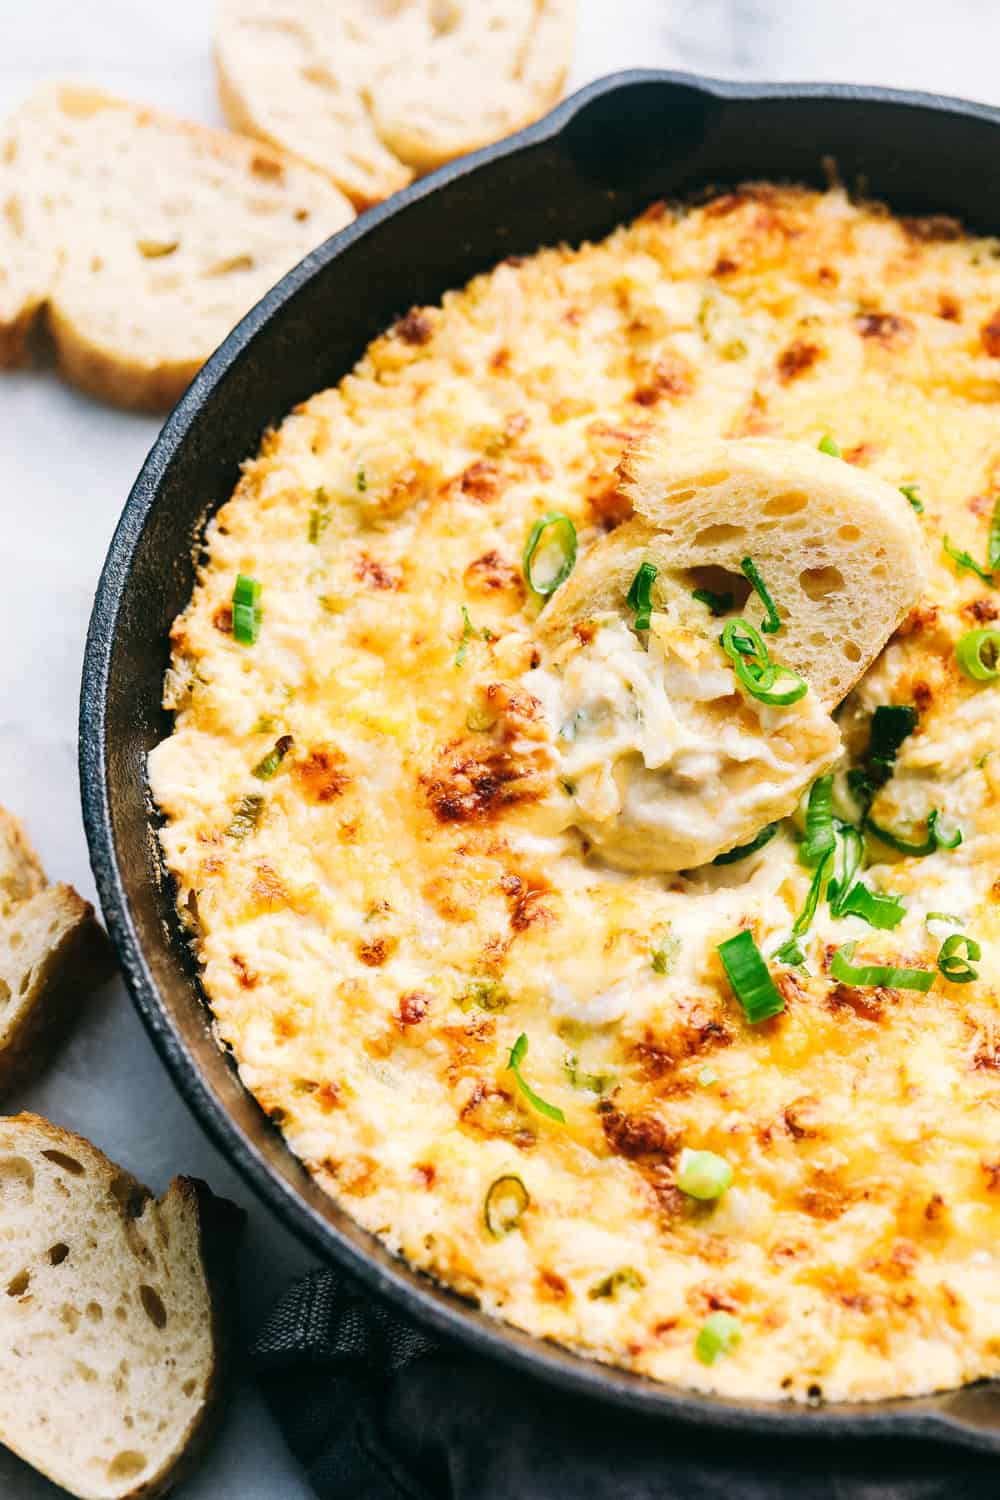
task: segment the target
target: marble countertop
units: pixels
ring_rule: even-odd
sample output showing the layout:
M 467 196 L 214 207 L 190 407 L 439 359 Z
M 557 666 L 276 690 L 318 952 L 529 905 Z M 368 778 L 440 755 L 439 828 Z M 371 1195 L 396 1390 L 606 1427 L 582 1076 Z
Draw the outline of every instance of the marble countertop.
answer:
M 94 900 L 79 807 L 76 767 L 76 715 L 82 648 L 94 589 L 108 541 L 128 491 L 158 428 L 154 420 L 108 410 L 69 390 L 46 369 L 0 375 L 0 458 L 4 574 L 0 597 L 0 800 L 24 817 L 52 877 L 68 880 Z M 938 0 L 910 0 L 905 9 L 882 0 L 578 0 L 581 12 L 574 85 L 622 66 L 658 65 L 738 78 L 838 80 L 921 87 L 1000 103 L 1000 9 L 990 0 L 952 0 L 945 14 Z M 117 981 L 97 997 L 50 1073 L 7 1105 L 37 1110 L 93 1139 L 118 1161 L 159 1191 L 178 1170 L 198 1175 L 248 1208 L 250 1225 L 243 1256 L 243 1319 L 251 1328 L 286 1280 L 310 1265 L 310 1257 L 252 1198 L 203 1135 L 174 1091 Z M 30 0 L 0 0 L 0 116 L 45 76 L 75 76 L 209 123 L 220 121 L 210 62 L 210 7 L 206 0 Z M 183 1488 L 184 1499 L 305 1500 L 309 1492 L 250 1385 L 242 1384 L 220 1440 L 199 1472 Z M 52 1500 L 57 1491 L 0 1450 L 0 1494 L 12 1500 Z

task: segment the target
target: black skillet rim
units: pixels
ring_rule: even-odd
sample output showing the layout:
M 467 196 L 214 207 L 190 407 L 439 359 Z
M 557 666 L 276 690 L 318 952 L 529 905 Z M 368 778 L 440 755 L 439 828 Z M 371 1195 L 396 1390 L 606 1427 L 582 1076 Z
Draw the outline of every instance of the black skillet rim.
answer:
M 440 1337 L 581 1396 L 590 1396 L 636 1413 L 691 1424 L 764 1435 L 833 1439 L 893 1436 L 950 1440 L 964 1447 L 1000 1452 L 1000 1409 L 994 1418 L 987 1406 L 1000 1403 L 996 1387 L 988 1382 L 929 1397 L 809 1408 L 698 1395 L 585 1357 L 497 1321 L 394 1257 L 388 1257 L 373 1235 L 369 1252 L 353 1244 L 272 1170 L 194 1066 L 168 1008 L 160 996 L 134 926 L 113 835 L 107 749 L 107 698 L 117 624 L 136 546 L 158 498 L 160 480 L 222 378 L 279 309 L 322 268 L 410 204 L 561 134 L 584 107 L 597 99 L 651 83 L 698 91 L 724 102 L 775 100 L 845 100 L 939 113 L 984 122 L 1000 130 L 1000 109 L 947 96 L 868 86 L 803 83 L 762 84 L 726 81 L 667 70 L 637 69 L 609 75 L 579 90 L 533 126 L 440 170 L 366 213 L 288 272 L 243 319 L 204 366 L 165 423 L 136 480 L 115 531 L 99 581 L 86 642 L 80 700 L 79 764 L 84 823 L 101 904 L 132 1000 L 178 1091 L 212 1140 L 258 1196 L 297 1237 L 323 1258 L 331 1257 Z M 978 1397 L 968 1415 L 947 1411 L 949 1400 L 962 1395 Z

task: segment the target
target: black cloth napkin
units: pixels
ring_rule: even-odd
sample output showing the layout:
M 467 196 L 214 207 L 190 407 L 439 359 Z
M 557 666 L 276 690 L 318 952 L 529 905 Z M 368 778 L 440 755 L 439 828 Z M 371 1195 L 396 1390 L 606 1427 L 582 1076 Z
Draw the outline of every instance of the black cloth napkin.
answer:
M 340 1272 L 315 1272 L 290 1288 L 259 1335 L 250 1357 L 279 1426 L 321 1500 L 1000 1500 L 1000 1458 L 918 1441 L 812 1442 L 758 1439 L 638 1418 L 590 1400 L 562 1395 L 545 1384 L 434 1342 Z

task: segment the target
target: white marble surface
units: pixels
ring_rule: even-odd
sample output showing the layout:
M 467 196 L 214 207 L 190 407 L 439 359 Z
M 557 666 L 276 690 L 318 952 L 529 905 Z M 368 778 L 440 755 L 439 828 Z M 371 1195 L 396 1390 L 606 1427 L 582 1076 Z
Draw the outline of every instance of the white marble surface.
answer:
M 0 642 L 0 799 L 24 816 L 51 872 L 94 897 L 79 812 L 75 759 L 77 696 L 82 647 L 95 581 L 119 510 L 157 429 L 153 420 L 112 412 L 72 393 L 45 370 L 0 376 Z M 739 0 L 579 0 L 581 17 L 574 83 L 630 65 L 660 65 L 744 78 L 814 78 L 919 86 L 1000 103 L 1000 9 L 995 0 L 907 0 Z M 248 1207 L 251 1223 L 243 1259 L 244 1317 L 249 1327 L 286 1278 L 307 1266 L 309 1257 L 250 1198 L 187 1114 L 142 1032 L 121 986 L 116 982 L 97 1001 L 49 1076 L 10 1104 L 36 1109 L 86 1134 L 157 1190 L 178 1170 L 197 1173 Z M 211 5 L 204 0 L 0 0 L 0 115 L 37 81 L 54 74 L 81 77 L 211 123 L 218 119 L 210 61 Z M 183 1492 L 185 1500 L 305 1500 L 308 1491 L 249 1384 L 243 1383 L 220 1443 Z M 57 1492 L 0 1451 L 0 1495 L 7 1500 L 44 1500 Z

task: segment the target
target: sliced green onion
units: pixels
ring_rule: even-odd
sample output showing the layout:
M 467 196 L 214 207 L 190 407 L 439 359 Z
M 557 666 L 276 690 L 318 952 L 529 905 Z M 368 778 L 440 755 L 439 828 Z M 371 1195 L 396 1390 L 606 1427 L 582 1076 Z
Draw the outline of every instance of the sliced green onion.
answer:
M 714 617 L 719 617 L 728 613 L 733 605 L 734 596 L 731 592 L 717 593 L 707 589 L 695 589 L 692 595 L 693 599 L 705 605 Z
M 645 1280 L 639 1272 L 632 1267 L 626 1266 L 618 1269 L 593 1285 L 588 1292 L 588 1299 L 595 1300 L 614 1297 L 621 1286 L 640 1291 L 645 1285 Z
M 626 598 L 626 606 L 635 612 L 634 628 L 637 632 L 649 629 L 652 605 L 651 600 L 651 589 L 657 575 L 657 568 L 652 562 L 644 561 L 640 566 L 632 582 Z
M 277 740 L 272 750 L 259 761 L 252 769 L 252 774 L 259 779 L 268 780 L 273 778 L 285 757 L 291 749 L 294 743 L 293 737 L 289 735 L 284 735 Z
M 913 509 L 918 514 L 922 514 L 925 508 L 923 503 L 917 493 L 918 485 L 914 483 L 912 484 L 902 485 L 898 487 L 900 491 L 908 501 Z
M 730 1353 L 740 1344 L 742 1333 L 739 1321 L 731 1314 L 720 1311 L 709 1315 L 698 1334 L 695 1344 L 695 1353 L 700 1362 L 708 1366 L 713 1365 L 717 1359 Z
M 934 970 L 911 968 L 898 968 L 886 965 L 870 964 L 856 966 L 851 962 L 856 944 L 852 941 L 841 946 L 833 956 L 830 973 L 835 980 L 857 987 L 904 989 L 925 992 L 930 989 L 934 978 Z
M 562 1110 L 547 1103 L 528 1085 L 521 1072 L 521 1064 L 528 1052 L 528 1037 L 523 1032 L 518 1038 L 511 1051 L 507 1069 L 513 1072 L 522 1093 L 534 1109 L 548 1118 L 561 1123 L 565 1123 L 565 1116 Z
M 666 976 L 671 972 L 681 947 L 681 940 L 667 929 L 659 941 L 659 945 L 651 951 L 651 966 L 657 974 Z
M 830 456 L 838 458 L 842 457 L 842 451 L 840 446 L 836 441 L 831 434 L 825 434 L 820 440 L 818 444 L 818 450 Z
M 530 1202 L 529 1194 L 521 1178 L 515 1175 L 505 1175 L 496 1179 L 489 1187 L 484 1202 L 484 1218 L 487 1230 L 494 1239 L 501 1239 L 519 1226 L 522 1217 Z
M 859 881 L 850 888 L 843 900 L 839 902 L 836 916 L 857 916 L 878 930 L 892 930 L 901 922 L 906 914 L 906 909 L 901 900 L 894 895 L 872 891 Z
M 954 562 L 958 568 L 970 571 L 977 575 L 985 583 L 992 585 L 993 581 L 992 568 L 985 568 L 975 561 L 975 560 L 967 550 L 957 548 L 946 535 L 942 541 L 943 549 Z
M 978 971 L 971 965 L 981 959 L 981 946 L 976 940 L 961 933 L 954 933 L 945 939 L 938 954 L 937 965 L 941 973 L 952 983 L 967 983 L 978 979 Z M 959 950 L 964 949 L 964 957 Z
M 681 1153 L 676 1181 L 679 1188 L 687 1195 L 701 1201 L 711 1201 L 720 1197 L 730 1186 L 733 1180 L 732 1166 L 722 1157 L 709 1151 L 696 1151 L 685 1148 Z
M 918 716 L 916 709 L 911 705 L 878 705 L 872 716 L 868 757 L 875 776 L 881 778 L 880 784 L 892 775 L 897 754 L 904 741 L 916 727 Z
M 257 580 L 241 573 L 237 578 L 232 598 L 232 634 L 240 644 L 253 645 L 258 639 L 261 620 L 260 600 L 261 586 Z
M 864 842 L 860 831 L 849 824 L 839 822 L 836 828 L 837 838 L 834 861 L 834 871 L 828 886 L 828 895 L 831 913 L 835 916 L 840 916 L 842 906 L 854 884 L 862 863 L 864 852 Z
M 580 1070 L 578 1066 L 578 1057 L 574 1054 L 566 1054 L 563 1065 L 572 1086 L 576 1089 L 601 1095 L 608 1089 L 615 1080 L 613 1074 L 588 1073 Z
M 785 1003 L 774 982 L 751 932 L 744 930 L 718 945 L 717 949 L 731 986 L 745 1014 L 751 1026 L 780 1013 L 785 1009 Z
M 574 525 L 568 516 L 561 512 L 550 512 L 535 521 L 529 533 L 523 556 L 523 575 L 531 591 L 541 597 L 548 597 L 569 577 L 575 564 L 577 552 L 577 533 Z M 534 558 L 547 531 L 552 533 L 546 540 L 546 549 L 554 545 L 561 557 L 560 565 L 550 578 L 536 579 L 533 569 Z
M 493 634 L 488 627 L 476 628 L 472 623 L 467 608 L 463 603 L 461 607 L 463 618 L 463 631 L 453 665 L 460 668 L 464 662 L 470 640 L 476 639 L 488 642 L 494 639 Z
M 741 570 L 764 605 L 767 617 L 762 623 L 760 629 L 765 634 L 774 634 L 781 630 L 782 623 L 772 597 L 752 559 L 748 556 L 743 558 L 740 564 Z
M 995 627 L 987 627 L 969 631 L 962 635 L 956 644 L 956 656 L 960 667 L 967 676 L 976 681 L 993 681 L 1000 677 L 1000 630 Z
M 310 512 L 308 530 L 308 539 L 311 544 L 318 544 L 331 519 L 331 512 L 328 505 L 328 498 L 325 489 L 321 487 L 315 492 L 315 503 Z
M 812 867 L 820 864 L 835 847 L 836 841 L 832 807 L 834 773 L 828 773 L 817 778 L 810 789 L 807 805 L 805 838 L 799 848 L 798 857 L 801 864 Z
M 947 838 L 938 832 L 937 824 L 940 815 L 938 808 L 933 808 L 928 816 L 926 838 L 921 841 L 908 840 L 883 827 L 868 816 L 865 820 L 865 828 L 875 834 L 880 840 L 903 854 L 914 856 L 924 856 L 932 854 L 939 849 L 951 850 L 962 844 L 963 836 L 961 829 L 956 828 L 953 834 Z
M 992 573 L 1000 568 L 1000 495 L 998 495 L 994 504 L 988 536 L 988 565 Z
M 257 828 L 264 805 L 265 798 L 258 794 L 250 794 L 243 797 L 238 804 L 231 821 L 225 830 L 227 836 L 240 843 Z
M 936 911 L 930 911 L 925 914 L 924 924 L 930 931 L 932 922 L 944 924 L 949 928 L 960 928 L 965 926 L 964 919 L 952 914 Z
M 772 953 L 772 958 L 778 962 L 792 966 L 802 966 L 805 962 L 805 956 L 795 937 L 789 937 L 781 946 Z
M 737 677 L 753 698 L 766 704 L 788 706 L 803 697 L 808 690 L 808 684 L 796 674 L 773 663 L 760 633 L 742 617 L 726 623 L 719 641 L 733 664 Z
M 471 1005 L 488 1012 L 502 1009 L 510 1002 L 510 996 L 497 979 L 489 979 L 471 979 L 458 999 L 458 1003 L 461 1009 L 467 1011 Z
M 356 475 L 356 488 L 359 493 L 366 493 L 368 486 L 367 476 L 364 465 L 360 465 L 357 470 Z
M 768 844 L 775 836 L 779 829 L 779 822 L 774 822 L 760 830 L 754 838 L 746 844 L 717 855 L 711 862 L 715 865 L 726 865 L 737 862 L 747 857 Z

